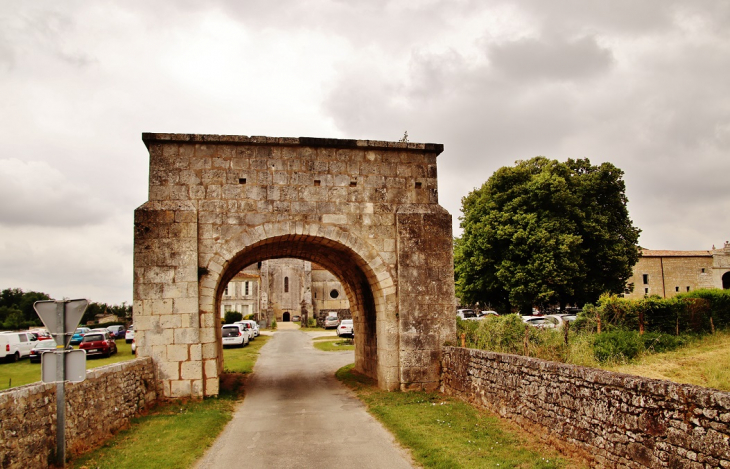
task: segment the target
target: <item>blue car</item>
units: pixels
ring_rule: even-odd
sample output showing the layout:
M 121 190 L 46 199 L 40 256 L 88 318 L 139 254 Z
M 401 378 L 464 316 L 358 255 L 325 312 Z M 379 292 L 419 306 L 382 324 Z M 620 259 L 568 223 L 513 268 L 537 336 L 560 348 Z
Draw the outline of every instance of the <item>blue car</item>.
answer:
M 81 327 L 77 328 L 70 342 L 71 345 L 79 345 L 83 339 L 84 335 L 91 330 L 89 329 L 91 328 Z

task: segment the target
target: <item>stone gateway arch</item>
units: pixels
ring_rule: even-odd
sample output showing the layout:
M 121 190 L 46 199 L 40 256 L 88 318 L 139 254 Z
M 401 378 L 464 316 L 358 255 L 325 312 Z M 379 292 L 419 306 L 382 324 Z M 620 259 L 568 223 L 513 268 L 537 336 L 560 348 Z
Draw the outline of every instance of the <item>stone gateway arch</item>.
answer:
M 341 282 L 349 300 L 355 326 L 356 369 L 376 380 L 382 389 L 434 389 L 439 385 L 441 345 L 455 339 L 454 294 L 451 215 L 438 204 L 436 159 L 444 146 L 435 144 L 308 138 L 288 138 L 146 133 L 142 137 L 150 153 L 149 200 L 135 211 L 134 244 L 134 323 L 138 355 L 153 357 L 162 394 L 167 397 L 197 397 L 217 395 L 223 363 L 220 335 L 220 301 L 226 285 L 242 268 L 265 259 L 294 258 L 315 262 L 333 273 Z

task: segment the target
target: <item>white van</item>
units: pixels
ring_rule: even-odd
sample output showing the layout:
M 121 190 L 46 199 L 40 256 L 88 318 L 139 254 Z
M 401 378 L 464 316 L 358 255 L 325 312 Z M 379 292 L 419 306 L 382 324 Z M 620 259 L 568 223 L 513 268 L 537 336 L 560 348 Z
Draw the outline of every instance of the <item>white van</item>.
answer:
M 33 334 L 24 332 L 2 332 L 0 335 L 0 360 L 12 361 L 16 361 L 23 357 L 29 356 L 31 350 L 37 342 L 37 338 Z

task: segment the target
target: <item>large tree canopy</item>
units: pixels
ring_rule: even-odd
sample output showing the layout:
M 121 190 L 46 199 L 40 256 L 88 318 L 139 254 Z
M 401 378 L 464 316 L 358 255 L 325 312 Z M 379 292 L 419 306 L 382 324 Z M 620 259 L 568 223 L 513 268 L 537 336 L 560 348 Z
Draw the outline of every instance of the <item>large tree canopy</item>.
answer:
M 608 162 L 594 167 L 588 159 L 570 160 L 564 163 L 537 156 L 529 161 L 518 161 L 515 167 L 504 167 L 495 172 L 481 188 L 475 190 L 462 199 L 462 237 L 455 240 L 455 270 L 457 291 L 463 303 L 490 303 L 506 310 L 515 307 L 524 310 L 536 305 L 585 303 L 595 301 L 602 292 L 621 293 L 625 291 L 626 283 L 639 256 L 638 238 L 640 230 L 633 226 L 628 213 L 622 171 Z

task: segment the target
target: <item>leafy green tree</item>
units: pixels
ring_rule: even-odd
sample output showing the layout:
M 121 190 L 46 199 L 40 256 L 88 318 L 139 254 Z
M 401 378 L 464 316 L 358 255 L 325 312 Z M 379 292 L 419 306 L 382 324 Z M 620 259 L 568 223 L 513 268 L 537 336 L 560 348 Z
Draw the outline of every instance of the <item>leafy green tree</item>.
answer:
M 639 257 L 638 238 L 640 232 L 629 218 L 622 171 L 608 162 L 594 167 L 588 159 L 570 160 L 564 163 L 537 156 L 529 161 L 518 161 L 515 167 L 504 167 L 497 170 L 481 188 L 475 190 L 462 199 L 462 237 L 455 240 L 455 271 L 457 292 L 463 303 L 492 303 L 505 313 L 515 308 L 525 312 L 535 305 L 586 303 L 596 301 L 602 292 L 622 293 Z
M 18 329 L 41 325 L 41 322 L 34 309 L 33 304 L 38 301 L 51 299 L 48 294 L 33 291 L 25 292 L 19 288 L 8 288 L 0 291 L 0 321 L 4 329 Z

